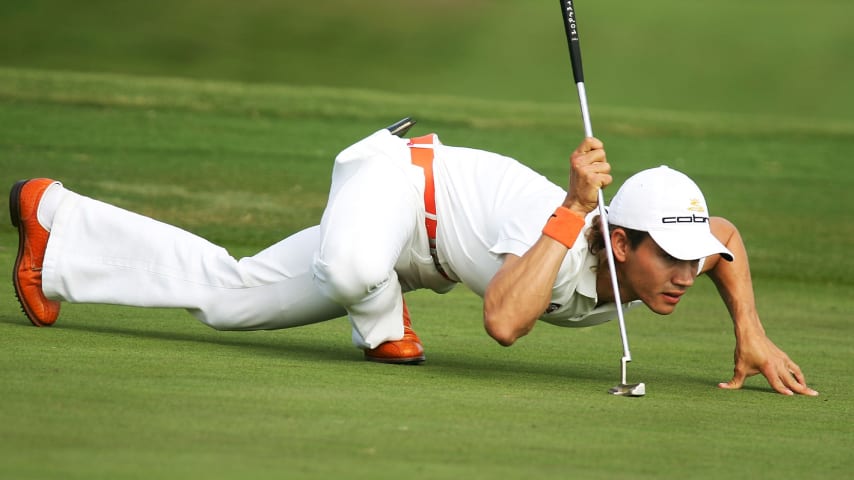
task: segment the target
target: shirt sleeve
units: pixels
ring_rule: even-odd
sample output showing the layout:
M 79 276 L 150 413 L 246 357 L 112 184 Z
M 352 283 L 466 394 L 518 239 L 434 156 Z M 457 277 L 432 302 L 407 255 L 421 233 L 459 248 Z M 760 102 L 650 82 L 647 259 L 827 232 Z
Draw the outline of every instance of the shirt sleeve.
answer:
M 508 253 L 521 256 L 526 252 L 539 240 L 544 226 L 554 211 L 561 203 L 565 194 L 551 183 L 543 185 L 536 194 L 528 195 L 517 199 L 511 204 L 502 206 L 503 212 L 501 224 L 497 226 L 497 233 L 496 240 L 489 251 L 497 256 Z
M 519 256 L 523 255 L 539 240 L 543 226 L 548 219 L 554 207 L 550 206 L 546 213 L 539 205 L 522 204 L 515 206 L 499 229 L 496 241 L 490 249 L 491 253 L 498 255 L 510 253 Z

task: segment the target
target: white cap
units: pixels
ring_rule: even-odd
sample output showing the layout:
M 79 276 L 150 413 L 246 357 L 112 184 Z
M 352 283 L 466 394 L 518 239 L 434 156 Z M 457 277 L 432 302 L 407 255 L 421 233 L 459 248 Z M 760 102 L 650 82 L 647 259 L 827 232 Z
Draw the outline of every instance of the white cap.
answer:
M 628 179 L 620 188 L 611 201 L 608 211 L 608 222 L 613 225 L 648 232 L 654 241 L 668 254 L 680 260 L 697 260 L 715 254 L 720 254 L 728 261 L 733 261 L 733 255 L 711 232 L 707 205 L 700 189 L 687 175 L 665 166 L 640 171 Z

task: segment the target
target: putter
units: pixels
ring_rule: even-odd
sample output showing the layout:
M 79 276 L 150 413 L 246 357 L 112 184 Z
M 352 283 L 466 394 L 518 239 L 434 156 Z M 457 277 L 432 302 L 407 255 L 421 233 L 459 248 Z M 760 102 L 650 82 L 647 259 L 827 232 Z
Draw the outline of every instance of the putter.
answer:
M 386 129 L 392 134 L 399 137 L 403 137 L 407 133 L 410 128 L 416 124 L 416 121 L 410 117 L 406 117 L 391 125 Z
M 615 300 L 620 331 L 623 348 L 623 355 L 621 359 L 621 383 L 608 391 L 614 395 L 636 397 L 645 395 L 645 383 L 628 384 L 626 376 L 626 365 L 631 361 L 631 357 L 616 272 L 603 192 L 601 188 L 598 193 L 598 206 L 601 222 L 602 231 L 605 242 L 605 248 Z M 560 0 L 574 80 L 577 88 L 583 123 L 586 137 L 593 137 L 593 133 L 590 118 L 584 81 L 576 14 L 572 0 Z

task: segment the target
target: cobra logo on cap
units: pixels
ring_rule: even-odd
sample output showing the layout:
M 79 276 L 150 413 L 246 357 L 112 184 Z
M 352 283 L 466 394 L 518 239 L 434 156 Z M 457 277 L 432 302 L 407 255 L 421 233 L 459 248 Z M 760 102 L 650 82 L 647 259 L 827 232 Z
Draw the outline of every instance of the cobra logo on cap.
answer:
M 690 205 L 687 210 L 689 211 L 701 213 L 705 213 L 705 208 L 702 203 L 703 202 L 699 199 L 695 198 L 690 200 Z
M 706 211 L 704 205 L 700 199 L 695 198 L 690 200 L 690 206 L 686 209 L 691 212 L 697 212 L 690 215 L 680 216 L 666 216 L 661 218 L 661 223 L 666 224 L 704 223 L 709 223 L 709 217 L 707 216 L 697 215 L 697 213 L 705 213 Z

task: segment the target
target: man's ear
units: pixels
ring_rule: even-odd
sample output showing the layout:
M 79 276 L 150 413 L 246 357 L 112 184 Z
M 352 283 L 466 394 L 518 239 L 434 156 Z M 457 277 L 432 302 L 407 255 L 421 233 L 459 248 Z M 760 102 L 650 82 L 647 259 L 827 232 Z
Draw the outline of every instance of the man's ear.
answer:
M 624 229 L 620 228 L 615 228 L 611 233 L 611 237 L 612 249 L 615 261 L 619 262 L 623 262 L 626 260 L 630 247 L 629 239 Z

